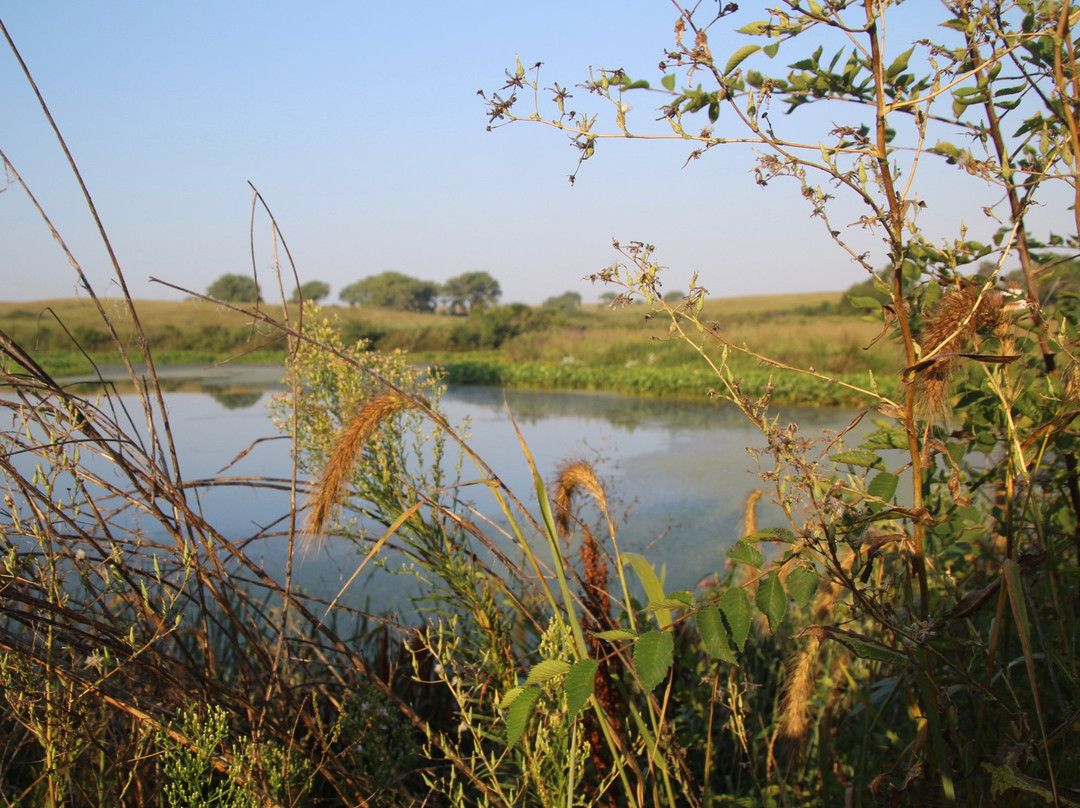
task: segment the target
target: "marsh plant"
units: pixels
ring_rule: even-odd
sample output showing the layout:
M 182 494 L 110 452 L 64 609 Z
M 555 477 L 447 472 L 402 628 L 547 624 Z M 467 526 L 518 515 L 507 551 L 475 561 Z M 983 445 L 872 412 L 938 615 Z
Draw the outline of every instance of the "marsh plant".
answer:
M 772 190 L 790 184 L 842 256 L 863 266 L 877 294 L 851 300 L 881 325 L 863 374 L 780 361 L 704 316 L 704 278 L 680 278 L 678 299 L 663 292 L 668 275 L 647 243 L 616 244 L 621 258 L 594 278 L 620 287 L 615 305 L 641 298 L 669 323 L 669 338 L 697 351 L 717 406 L 737 406 L 759 430 L 760 488 L 709 585 L 692 592 L 664 588 L 662 547 L 654 560 L 621 549 L 615 495 L 586 458 L 541 470 L 520 441 L 533 488 L 511 492 L 440 411 L 440 373 L 347 340 L 318 310 L 221 303 L 288 342 L 287 385 L 273 412 L 296 460 L 290 479 L 185 479 L 147 338 L 113 343 L 138 390 L 132 406 L 107 386 L 94 396 L 77 395 L 45 373 L 27 348 L 2 333 L 5 497 L 0 634 L 0 683 L 5 704 L 0 793 L 8 804 L 437 805 L 535 806 L 906 805 L 1080 805 L 1076 648 L 1080 489 L 1076 478 L 1075 279 L 1058 275 L 1077 251 L 1079 226 L 1043 233 L 1033 211 L 1076 198 L 1080 150 L 1073 8 L 1067 3 L 948 2 L 934 7 L 939 25 L 898 49 L 884 35 L 910 2 L 787 2 L 740 29 L 748 43 L 730 55 L 711 52 L 735 6 L 672 6 L 673 30 L 657 84 L 601 67 L 569 90 L 518 64 L 486 99 L 492 127 L 524 121 L 569 133 L 578 151 L 578 180 L 606 138 L 684 140 L 691 160 L 749 143 L 757 149 L 756 181 Z M 376 602 L 367 613 L 295 590 L 291 566 L 330 542 L 355 544 L 363 558 L 352 572 L 406 575 L 423 585 L 413 613 L 394 616 Z M 811 436 L 769 409 L 774 391 L 798 377 L 859 400 L 861 433 Z M 289 493 L 288 511 L 247 537 L 224 536 L 202 517 L 198 492 L 223 485 L 267 486 Z M 930 239 L 919 226 L 934 190 L 918 178 L 935 160 L 973 180 L 972 217 L 988 238 Z M 291 563 L 280 582 L 251 559 L 266 540 L 285 542 Z M 825 104 L 830 127 L 813 138 L 788 139 L 787 121 Z M 269 219 L 275 268 L 300 285 L 277 225 L 256 191 L 252 211 Z M 839 203 L 862 206 L 857 225 L 876 245 L 867 253 L 830 214 Z M 784 522 L 758 525 L 754 506 L 762 496 L 779 503 Z M 773 374 L 740 376 L 734 356 L 747 356 Z M 79 275 L 106 326 L 117 316 Z M 635 119 L 648 97 L 659 100 L 638 131 Z M 125 315 L 139 326 L 137 306 L 124 296 Z

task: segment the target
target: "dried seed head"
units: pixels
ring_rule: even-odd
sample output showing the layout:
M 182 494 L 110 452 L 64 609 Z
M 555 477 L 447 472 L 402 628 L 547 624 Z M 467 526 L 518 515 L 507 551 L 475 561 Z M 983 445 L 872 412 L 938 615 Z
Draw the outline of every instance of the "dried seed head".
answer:
M 583 460 L 574 460 L 566 462 L 559 467 L 557 476 L 553 486 L 553 498 L 556 505 L 554 517 L 559 534 L 565 537 L 569 532 L 572 498 L 580 490 L 590 493 L 603 513 L 607 511 L 606 495 L 591 464 Z
M 808 702 L 813 690 L 814 664 L 819 646 L 819 640 L 815 637 L 811 636 L 806 647 L 795 654 L 788 664 L 788 674 L 785 680 L 781 700 L 780 737 L 789 742 L 800 743 L 805 736 L 809 726 Z
M 746 499 L 744 506 L 743 537 L 748 536 L 758 532 L 757 505 L 764 493 L 761 489 L 754 489 L 749 494 Z
M 919 408 L 927 414 L 943 410 L 948 381 L 959 363 L 954 354 L 967 352 L 977 331 L 1000 333 L 1008 324 L 1002 293 L 997 290 L 984 291 L 982 287 L 972 284 L 966 284 L 941 298 L 935 306 L 921 336 L 923 355 L 934 359 L 916 372 L 915 382 L 920 385 Z
M 305 529 L 308 535 L 307 546 L 317 543 L 329 518 L 343 497 L 346 482 L 368 440 L 382 422 L 393 415 L 416 406 L 413 401 L 394 391 L 389 391 L 368 400 L 344 428 L 337 439 L 330 457 L 310 499 L 311 508 Z

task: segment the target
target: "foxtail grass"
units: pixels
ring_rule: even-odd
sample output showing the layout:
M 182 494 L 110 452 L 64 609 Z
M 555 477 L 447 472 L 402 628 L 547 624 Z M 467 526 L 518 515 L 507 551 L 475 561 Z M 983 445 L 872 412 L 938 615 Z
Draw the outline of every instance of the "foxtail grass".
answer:
M 392 390 L 368 399 L 341 431 L 335 443 L 334 448 L 310 499 L 310 509 L 305 529 L 307 535 L 306 548 L 310 548 L 320 541 L 327 524 L 344 497 L 348 479 L 356 466 L 357 460 L 371 437 L 380 425 L 396 414 L 415 407 L 415 402 L 396 391 Z

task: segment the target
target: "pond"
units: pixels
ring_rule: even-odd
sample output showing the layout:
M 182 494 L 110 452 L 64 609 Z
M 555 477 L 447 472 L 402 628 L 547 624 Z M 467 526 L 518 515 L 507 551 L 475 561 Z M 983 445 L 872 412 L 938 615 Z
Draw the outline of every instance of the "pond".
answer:
M 724 551 L 740 537 L 745 502 L 750 492 L 763 486 L 747 446 L 763 446 L 763 438 L 734 407 L 713 401 L 674 401 L 597 393 L 512 391 L 475 387 L 451 387 L 441 402 L 450 424 L 470 422 L 471 445 L 522 500 L 535 510 L 530 473 L 507 412 L 511 411 L 546 481 L 566 459 L 582 458 L 592 461 L 614 504 L 621 549 L 644 553 L 663 572 L 666 590 L 695 589 L 702 580 L 724 567 Z M 249 370 L 230 368 L 227 374 L 204 373 L 193 379 L 176 370 L 165 374 L 166 399 L 185 477 L 189 480 L 217 476 L 289 477 L 290 445 L 276 433 L 268 412 L 275 369 Z M 228 537 L 246 537 L 281 518 L 290 507 L 287 493 L 236 487 L 206 489 L 200 496 L 200 504 L 209 521 Z M 296 581 L 305 590 L 329 598 L 336 595 L 353 572 L 367 548 L 342 539 L 332 539 L 296 561 Z M 419 594 L 414 579 L 375 568 L 351 584 L 341 600 L 376 612 L 407 606 L 406 594 Z M 856 415 L 850 411 L 784 407 L 779 413 L 783 422 L 797 421 L 805 438 L 846 427 Z M 284 576 L 286 540 L 270 538 L 249 546 L 249 554 L 273 576 Z M 767 493 L 757 510 L 761 527 L 785 525 Z M 498 523 L 502 518 L 494 501 L 476 506 Z M 540 539 L 534 546 L 541 558 L 548 557 Z M 391 555 L 384 566 L 390 570 L 401 562 Z M 234 464 L 229 464 L 254 443 L 253 448 Z

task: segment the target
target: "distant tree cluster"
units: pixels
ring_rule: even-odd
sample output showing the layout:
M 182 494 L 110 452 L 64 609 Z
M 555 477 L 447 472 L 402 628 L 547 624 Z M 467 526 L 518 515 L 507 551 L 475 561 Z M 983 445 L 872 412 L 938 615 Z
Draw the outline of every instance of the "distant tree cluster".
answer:
M 231 302 L 261 302 L 262 299 L 258 285 L 252 277 L 239 274 L 224 274 L 207 287 L 207 295 L 220 300 Z
M 339 294 L 340 300 L 351 305 L 380 307 L 413 312 L 433 312 L 440 301 L 454 314 L 467 314 L 479 308 L 494 304 L 502 294 L 499 283 L 487 272 L 470 272 L 450 278 L 441 286 L 433 282 L 420 280 L 398 272 L 389 271 L 365 278 L 343 288 Z
M 303 283 L 295 289 L 289 301 L 295 303 L 300 302 L 301 299 L 305 301 L 318 302 L 329 297 L 330 291 L 330 286 L 322 281 L 314 280 Z
M 441 302 L 451 314 L 465 315 L 497 303 L 502 293 L 499 282 L 487 272 L 479 271 L 467 272 L 449 279 L 442 285 L 414 278 L 399 272 L 389 271 L 361 279 L 342 288 L 339 294 L 340 301 L 352 306 L 378 307 L 417 313 L 433 312 Z M 261 302 L 262 298 L 256 282 L 249 276 L 225 273 L 208 287 L 207 294 L 212 297 L 231 302 Z M 313 280 L 304 283 L 294 289 L 289 301 L 295 303 L 301 300 L 318 302 L 329 298 L 331 287 L 323 281 Z

